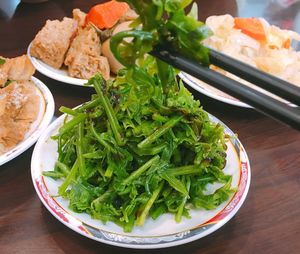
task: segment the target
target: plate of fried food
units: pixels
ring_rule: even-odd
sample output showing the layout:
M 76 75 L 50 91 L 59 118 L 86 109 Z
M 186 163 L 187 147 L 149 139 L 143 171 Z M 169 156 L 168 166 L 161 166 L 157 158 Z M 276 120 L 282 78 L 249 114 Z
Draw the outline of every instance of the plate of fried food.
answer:
M 97 5 L 90 9 L 89 13 L 85 13 L 79 9 L 74 9 L 72 13 L 72 18 L 64 17 L 62 21 L 56 20 L 48 20 L 44 26 L 38 33 L 29 46 L 27 52 L 28 56 L 37 70 L 46 76 L 62 82 L 81 86 L 85 84 L 87 80 L 96 74 L 101 73 L 106 80 L 117 73 L 123 66 L 115 59 L 110 49 L 110 40 L 111 36 L 121 31 L 129 30 L 130 24 L 138 15 L 130 8 L 128 4 L 115 1 L 111 1 L 106 3 Z
M 6 163 L 19 155 L 33 145 L 41 134 L 51 121 L 54 113 L 54 102 L 52 94 L 46 86 L 39 80 L 33 76 L 35 69 L 26 55 L 13 58 L 8 58 L 0 57 L 0 144 L 0 165 Z

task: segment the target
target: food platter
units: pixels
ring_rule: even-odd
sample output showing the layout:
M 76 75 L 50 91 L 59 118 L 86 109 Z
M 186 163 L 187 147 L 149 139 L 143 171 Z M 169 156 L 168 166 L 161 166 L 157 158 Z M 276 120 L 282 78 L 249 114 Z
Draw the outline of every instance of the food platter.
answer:
M 214 210 L 209 211 L 200 209 L 196 210 L 191 210 L 191 219 L 183 219 L 181 223 L 176 223 L 174 219 L 173 215 L 167 214 L 163 215 L 156 220 L 148 219 L 143 227 L 135 227 L 131 233 L 124 233 L 121 227 L 109 222 L 104 224 L 100 221 L 92 219 L 88 214 L 75 213 L 68 208 L 68 201 L 58 196 L 57 191 L 61 181 L 55 181 L 48 177 L 44 177 L 41 172 L 45 171 L 52 170 L 57 158 L 57 142 L 50 137 L 57 134 L 59 127 L 63 124 L 65 116 L 63 115 L 51 124 L 39 139 L 35 147 L 32 158 L 31 165 L 32 180 L 37 193 L 42 202 L 52 215 L 65 225 L 76 232 L 94 240 L 111 245 L 129 248 L 146 249 L 164 248 L 184 244 L 199 239 L 219 229 L 235 215 L 242 205 L 246 198 L 250 184 L 251 173 L 249 161 L 245 149 L 230 129 L 224 125 L 225 132 L 231 137 L 227 143 L 227 163 L 224 170 L 226 174 L 232 175 L 232 187 L 236 188 L 236 192 L 229 199 Z M 222 124 L 218 119 L 210 114 L 210 119 L 215 122 Z
M 27 55 L 36 69 L 37 70 L 44 75 L 55 80 L 73 85 L 82 86 L 83 86 L 87 81 L 88 80 L 75 78 L 68 76 L 68 73 L 66 69 L 56 69 L 50 66 L 38 59 L 30 55 L 30 50 L 31 44 L 30 44 L 27 50 Z
M 30 130 L 26 134 L 24 140 L 12 149 L 5 153 L 0 156 L 0 166 L 8 162 L 16 157 L 25 151 L 32 146 L 50 123 L 54 114 L 54 100 L 52 95 L 50 91 L 45 84 L 35 77 L 31 77 L 33 82 L 36 87 L 36 93 L 41 97 L 40 103 L 40 107 L 37 120 L 31 124 Z

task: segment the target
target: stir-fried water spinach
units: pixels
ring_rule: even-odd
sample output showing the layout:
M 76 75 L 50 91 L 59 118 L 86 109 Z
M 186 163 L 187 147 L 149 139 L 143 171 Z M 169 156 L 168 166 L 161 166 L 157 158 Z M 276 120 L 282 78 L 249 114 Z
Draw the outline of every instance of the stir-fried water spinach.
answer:
M 162 1 L 127 1 L 140 15 L 140 19 L 136 21 L 137 29 L 119 34 L 113 40 L 112 49 L 127 68 L 121 70 L 114 81 L 105 81 L 99 74 L 90 79 L 88 85 L 94 86 L 96 93 L 91 100 L 75 109 L 62 107 L 61 111 L 69 115 L 55 137 L 58 143 L 58 158 L 53 171 L 46 171 L 43 175 L 58 179 L 64 179 L 58 191 L 59 195 L 68 199 L 70 208 L 77 212 L 85 212 L 104 222 L 111 221 L 123 227 L 125 232 L 130 232 L 135 225 L 142 226 L 148 217 L 155 219 L 165 213 L 173 213 L 176 221 L 180 223 L 182 216 L 189 217 L 189 209 L 196 208 L 213 209 L 229 198 L 232 192 L 231 185 L 231 177 L 222 173 L 226 162 L 226 148 L 224 131 L 221 125 L 211 122 L 207 114 L 183 85 L 181 81 L 177 81 L 175 69 L 145 54 L 156 44 L 170 42 L 174 48 L 187 54 L 192 54 L 206 63 L 206 52 L 201 45 L 201 39 L 205 38 L 203 25 L 189 16 L 184 16 L 184 9 L 191 1 L 166 0 Z M 206 191 L 207 184 L 222 183 L 222 187 L 209 195 Z M 127 37 L 135 38 L 129 43 L 125 41 Z M 195 45 L 191 45 L 191 41 L 197 41 Z

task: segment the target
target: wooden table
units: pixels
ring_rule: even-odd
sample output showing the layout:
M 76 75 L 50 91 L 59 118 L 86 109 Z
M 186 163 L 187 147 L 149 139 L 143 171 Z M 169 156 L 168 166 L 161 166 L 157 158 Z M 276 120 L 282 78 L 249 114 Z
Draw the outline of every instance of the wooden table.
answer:
M 268 253 L 300 253 L 300 133 L 286 126 L 258 113 L 253 110 L 240 108 L 221 103 L 193 91 L 195 97 L 200 100 L 205 109 L 226 123 L 239 137 L 247 151 L 251 162 L 252 172 L 252 180 L 248 196 L 243 206 L 234 218 L 223 227 L 214 233 L 204 238 L 182 246 L 160 250 L 140 251 L 113 247 L 87 239 L 67 228 L 53 217 L 42 204 L 36 194 L 31 180 L 30 163 L 32 148 L 27 151 L 12 161 L 0 167 L 0 253 L 121 253 L 135 253 L 139 252 L 152 253 Z M 73 8 L 78 7 L 85 11 L 99 1 L 65 1 L 57 0 L 39 4 L 20 4 L 12 17 L 8 19 L 4 12 L 0 12 L 0 55 L 11 57 L 24 54 L 29 43 L 47 19 L 60 19 L 64 16 L 70 15 Z M 57 82 L 37 73 L 36 76 L 42 80 L 50 89 L 55 99 L 56 107 L 55 116 L 59 115 L 58 108 L 62 105 L 72 107 L 89 99 L 91 93 L 89 89 L 65 84 Z M 209 15 L 229 13 L 237 15 L 237 6 L 235 1 L 199 0 L 202 20 Z M 246 1 L 249 7 L 253 7 L 256 1 Z

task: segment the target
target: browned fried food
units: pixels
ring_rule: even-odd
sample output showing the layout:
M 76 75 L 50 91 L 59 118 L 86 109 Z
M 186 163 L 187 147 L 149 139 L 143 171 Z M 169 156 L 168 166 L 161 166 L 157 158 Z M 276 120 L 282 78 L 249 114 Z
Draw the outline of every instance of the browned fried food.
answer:
M 41 60 L 47 64 L 55 68 L 60 68 L 64 61 L 65 55 L 70 45 L 70 43 L 75 34 L 77 30 L 77 22 L 73 19 L 65 17 L 62 21 L 56 20 L 52 21 L 48 20 L 43 28 L 38 33 L 32 43 L 30 51 L 31 55 Z
M 26 55 L 23 55 L 18 57 L 10 59 L 6 58 L 0 57 L 1 58 L 5 60 L 5 63 L 2 65 L 0 65 L 0 87 L 2 87 L 8 80 L 21 81 L 26 80 L 30 80 L 35 71 L 35 69 L 31 62 Z
M 101 56 L 101 51 L 100 40 L 95 29 L 89 25 L 78 32 L 78 35 L 74 39 L 67 54 L 64 64 L 68 67 L 68 72 L 71 77 L 86 79 L 90 78 L 97 73 L 101 73 L 105 79 L 109 79 L 110 71 L 109 64 L 106 57 Z
M 79 27 L 84 27 L 85 25 L 86 13 L 82 12 L 80 9 L 76 8 L 77 9 L 73 9 L 72 13 L 73 15 L 73 19 L 77 21 Z
M 0 154 L 4 153 L 12 148 L 24 139 L 25 133 L 29 130 L 30 126 L 35 120 L 37 116 L 39 109 L 40 99 L 36 92 L 36 89 L 32 82 L 33 81 L 14 81 L 4 88 L 0 89 Z

